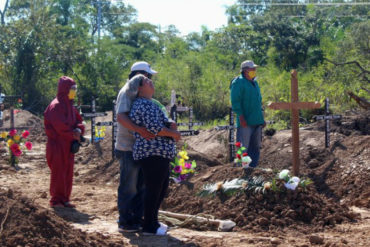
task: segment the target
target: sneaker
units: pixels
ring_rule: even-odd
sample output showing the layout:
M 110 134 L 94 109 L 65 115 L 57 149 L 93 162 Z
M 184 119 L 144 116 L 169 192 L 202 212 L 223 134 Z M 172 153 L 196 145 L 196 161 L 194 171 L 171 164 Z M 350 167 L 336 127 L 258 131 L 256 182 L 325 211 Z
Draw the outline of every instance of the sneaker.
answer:
M 162 226 L 161 226 L 157 228 L 156 233 L 149 232 L 145 232 L 144 230 L 143 235 L 150 236 L 155 236 L 153 235 L 160 236 L 166 236 L 167 234 L 167 228 L 166 228 Z
M 165 224 L 161 222 L 159 222 L 160 226 L 162 227 L 167 231 L 168 230 L 168 226 Z
M 73 204 L 69 202 L 64 202 L 64 207 L 70 208 L 74 208 L 77 207 Z
M 119 232 L 124 233 L 129 233 L 138 232 L 140 230 L 140 226 L 135 224 L 133 225 L 119 225 L 118 230 Z

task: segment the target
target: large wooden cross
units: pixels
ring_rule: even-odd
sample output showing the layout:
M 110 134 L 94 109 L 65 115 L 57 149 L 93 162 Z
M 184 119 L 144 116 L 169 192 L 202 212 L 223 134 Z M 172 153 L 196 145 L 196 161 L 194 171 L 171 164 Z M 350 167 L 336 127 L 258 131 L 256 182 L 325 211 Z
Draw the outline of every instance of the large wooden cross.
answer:
M 299 102 L 298 97 L 298 84 L 297 71 L 292 69 L 291 76 L 291 103 L 285 102 L 277 102 L 269 104 L 269 108 L 276 110 L 290 110 L 291 112 L 292 139 L 292 154 L 293 174 L 297 176 L 299 175 L 299 109 L 311 109 L 320 108 L 321 105 L 317 102 Z

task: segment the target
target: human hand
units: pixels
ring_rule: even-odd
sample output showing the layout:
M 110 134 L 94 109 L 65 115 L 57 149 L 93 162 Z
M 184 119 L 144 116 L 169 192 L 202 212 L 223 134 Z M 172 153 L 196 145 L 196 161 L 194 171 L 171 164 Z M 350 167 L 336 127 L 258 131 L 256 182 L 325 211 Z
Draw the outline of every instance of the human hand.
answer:
M 247 123 L 242 114 L 241 116 L 240 114 L 239 118 L 239 122 L 240 120 L 241 127 L 247 127 Z
M 155 135 L 147 130 L 145 127 L 139 127 L 136 129 L 136 133 L 137 131 L 143 138 L 147 140 L 151 140 L 151 139 L 155 138 Z
M 76 140 L 80 141 L 81 131 L 79 128 L 77 128 L 73 130 L 73 138 Z

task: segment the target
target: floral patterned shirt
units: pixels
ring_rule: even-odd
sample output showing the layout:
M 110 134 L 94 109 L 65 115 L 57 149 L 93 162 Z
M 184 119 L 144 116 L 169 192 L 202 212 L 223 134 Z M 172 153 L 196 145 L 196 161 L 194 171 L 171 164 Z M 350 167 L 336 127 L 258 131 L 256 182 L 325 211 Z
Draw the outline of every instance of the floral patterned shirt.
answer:
M 137 98 L 133 103 L 129 116 L 132 121 L 137 125 L 145 127 L 149 131 L 156 135 L 159 132 L 165 127 L 165 122 L 168 122 L 168 119 L 158 105 L 157 105 L 148 99 L 142 98 Z M 136 139 L 133 148 L 133 156 L 134 160 L 138 160 L 146 158 L 150 156 L 159 156 L 170 159 L 173 159 L 176 154 L 176 147 L 174 139 L 169 137 L 163 137 L 157 136 L 151 140 L 147 140 L 135 132 L 135 137 Z

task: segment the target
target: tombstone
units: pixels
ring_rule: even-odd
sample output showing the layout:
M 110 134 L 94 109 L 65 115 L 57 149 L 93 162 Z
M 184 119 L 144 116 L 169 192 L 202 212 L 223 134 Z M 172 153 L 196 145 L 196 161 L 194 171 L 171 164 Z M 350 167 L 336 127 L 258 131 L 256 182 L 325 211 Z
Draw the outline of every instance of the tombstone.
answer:
M 330 115 L 329 104 L 329 98 L 326 98 L 325 101 L 325 115 L 316 115 L 314 116 L 315 120 L 325 120 L 325 146 L 327 149 L 330 145 L 330 120 L 337 120 L 342 118 L 342 116 L 340 115 Z
M 299 175 L 299 109 L 311 109 L 320 108 L 320 104 L 316 102 L 299 102 L 298 97 L 298 84 L 297 71 L 292 69 L 291 76 L 291 103 L 285 102 L 280 102 L 270 103 L 269 106 L 271 109 L 278 110 L 290 110 L 291 112 L 292 139 L 292 152 L 293 174 L 297 176 Z
M 98 117 L 107 116 L 107 113 L 103 112 L 96 112 L 96 101 L 95 97 L 92 97 L 91 106 L 91 113 L 83 113 L 80 115 L 84 118 L 91 118 L 91 143 L 94 143 L 95 133 L 95 126 L 96 126 L 95 122 L 95 118 Z

